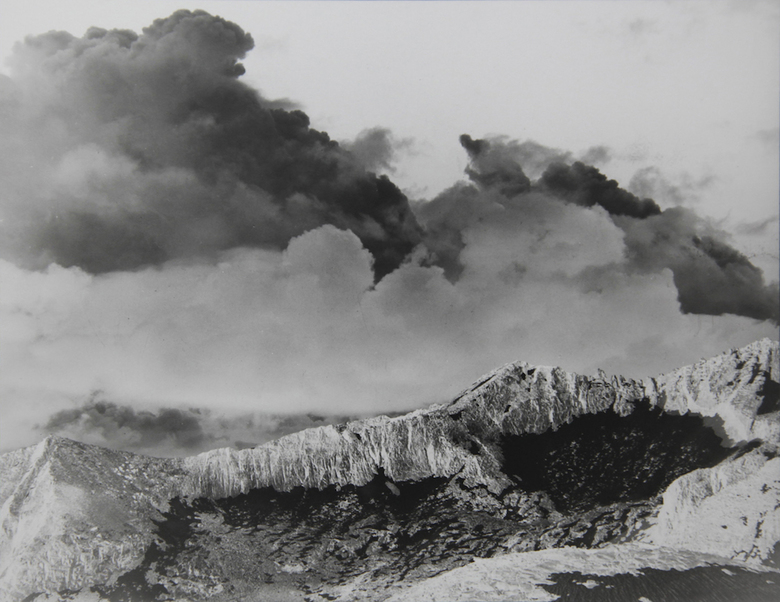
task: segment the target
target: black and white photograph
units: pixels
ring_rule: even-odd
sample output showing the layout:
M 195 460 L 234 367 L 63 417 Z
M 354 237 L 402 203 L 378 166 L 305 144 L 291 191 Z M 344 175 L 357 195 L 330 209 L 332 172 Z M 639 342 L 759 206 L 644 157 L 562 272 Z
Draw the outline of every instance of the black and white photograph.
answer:
M 780 6 L 776 0 L 300 0 L 0 0 L 0 602 L 775 602 L 780 595 Z

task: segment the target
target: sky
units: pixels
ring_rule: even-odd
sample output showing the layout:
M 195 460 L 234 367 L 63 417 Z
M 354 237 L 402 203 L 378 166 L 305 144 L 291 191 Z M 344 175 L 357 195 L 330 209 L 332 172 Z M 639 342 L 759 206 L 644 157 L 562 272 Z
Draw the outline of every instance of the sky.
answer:
M 5 0 L 0 6 L 0 445 L 0 452 L 32 444 L 50 433 L 144 453 L 175 456 L 227 445 L 244 447 L 305 426 L 446 402 L 485 372 L 512 361 L 640 378 L 652 376 L 764 337 L 778 339 L 778 195 L 780 76 L 780 6 L 773 1 L 603 2 L 170 2 Z

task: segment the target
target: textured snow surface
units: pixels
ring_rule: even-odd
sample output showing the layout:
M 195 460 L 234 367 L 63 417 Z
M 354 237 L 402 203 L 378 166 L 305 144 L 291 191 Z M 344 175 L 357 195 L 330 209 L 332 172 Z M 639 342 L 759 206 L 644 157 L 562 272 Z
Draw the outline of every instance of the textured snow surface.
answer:
M 780 539 L 780 457 L 769 459 L 761 453 L 750 453 L 734 461 L 723 463 L 713 468 L 696 470 L 675 480 L 663 494 L 663 502 L 654 525 L 644 535 L 646 541 L 661 545 L 722 555 L 749 561 L 766 559 Z
M 743 348 L 734 350 L 646 381 L 646 385 L 651 391 L 654 387 L 657 393 L 652 397 L 668 412 L 691 413 L 715 417 L 723 421 L 723 429 L 732 442 L 749 441 L 757 438 L 769 442 L 780 443 L 780 421 L 777 410 L 764 412 L 760 411 L 765 403 L 767 394 L 776 396 L 773 405 L 777 406 L 777 385 L 780 381 L 780 347 L 777 341 L 762 339 Z
M 470 564 L 424 581 L 388 598 L 385 602 L 515 602 L 550 601 L 558 598 L 539 586 L 552 583 L 549 578 L 552 574 L 578 572 L 591 575 L 608 576 L 626 573 L 636 574 L 643 569 L 684 570 L 710 565 L 717 565 L 741 567 L 747 566 L 737 561 L 672 549 L 636 544 L 623 544 L 596 549 L 564 548 L 514 554 L 488 559 L 477 559 Z M 754 570 L 772 570 L 761 567 L 750 567 Z

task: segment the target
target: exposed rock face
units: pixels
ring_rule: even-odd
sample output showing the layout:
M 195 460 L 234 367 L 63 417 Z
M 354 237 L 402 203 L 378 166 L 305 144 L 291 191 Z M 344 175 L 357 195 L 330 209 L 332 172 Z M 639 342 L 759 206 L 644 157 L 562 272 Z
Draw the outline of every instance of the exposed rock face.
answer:
M 780 355 L 777 341 L 764 339 L 747 346 L 649 380 L 647 386 L 656 393 L 650 395 L 666 412 L 693 413 L 714 418 L 713 426 L 722 421 L 722 431 L 734 442 L 758 439 L 776 443 L 780 441 L 780 421 L 778 417 L 780 406 Z
M 491 373 L 451 402 L 395 418 L 381 417 L 299 432 L 250 450 L 222 449 L 181 460 L 147 458 L 50 437 L 38 446 L 0 456 L 0 600 L 19 601 L 38 593 L 81 590 L 80 596 L 114 600 L 193 599 L 232 600 L 260 592 L 273 599 L 383 600 L 402 578 L 406 584 L 467 563 L 473 558 L 567 546 L 591 548 L 632 540 L 758 562 L 768 559 L 780 535 L 780 468 L 777 447 L 780 442 L 780 355 L 777 342 L 766 340 L 642 383 L 617 377 L 573 375 L 557 368 L 510 364 Z

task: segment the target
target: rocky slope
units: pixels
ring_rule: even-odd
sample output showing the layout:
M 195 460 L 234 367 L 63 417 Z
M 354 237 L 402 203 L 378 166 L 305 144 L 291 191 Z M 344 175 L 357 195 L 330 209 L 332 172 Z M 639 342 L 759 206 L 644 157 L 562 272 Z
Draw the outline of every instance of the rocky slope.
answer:
M 777 342 L 765 340 L 653 379 L 634 381 L 618 377 L 573 375 L 557 368 L 510 364 L 487 375 L 451 402 L 395 418 L 382 417 L 302 431 L 250 450 L 222 449 L 181 460 L 146 458 L 51 437 L 35 447 L 0 456 L 0 600 L 59 599 L 130 600 L 180 599 L 383 600 L 401 588 L 481 558 L 525 556 L 517 553 L 556 548 L 600 548 L 632 541 L 767 564 L 780 535 L 780 459 L 777 451 L 780 440 L 780 355 Z
M 5 455 L 0 465 L 3 487 L 0 540 L 0 599 L 14 599 L 29 592 L 74 588 L 108 579 L 118 572 L 128 570 L 138 563 L 139 551 L 150 545 L 154 537 L 154 519 L 178 490 L 177 481 L 184 475 L 175 461 L 147 458 L 50 437 L 36 447 Z

